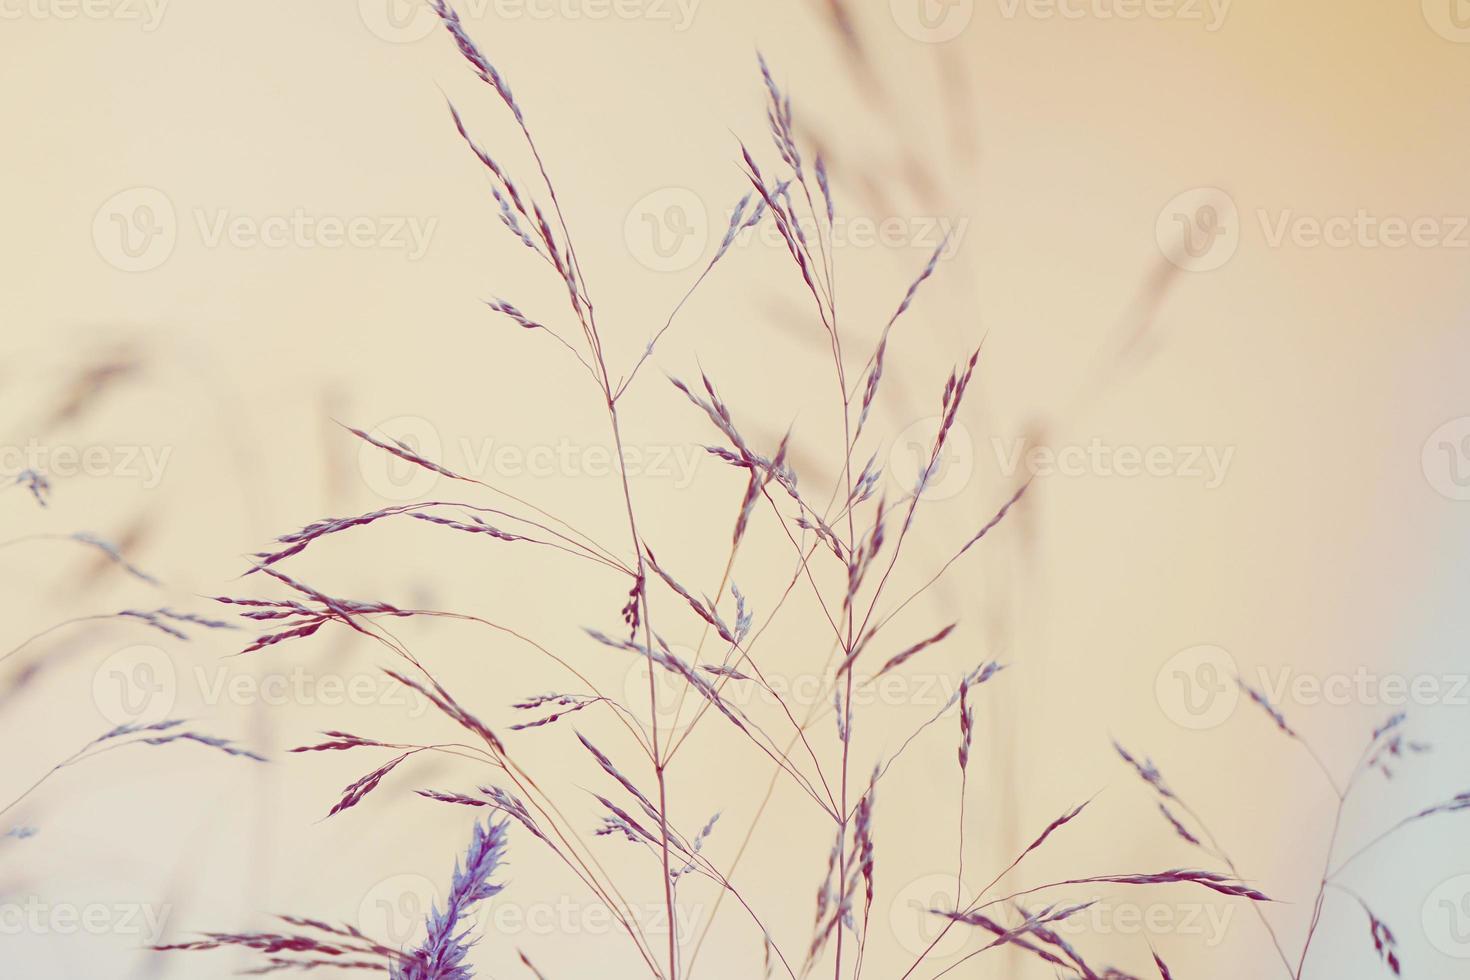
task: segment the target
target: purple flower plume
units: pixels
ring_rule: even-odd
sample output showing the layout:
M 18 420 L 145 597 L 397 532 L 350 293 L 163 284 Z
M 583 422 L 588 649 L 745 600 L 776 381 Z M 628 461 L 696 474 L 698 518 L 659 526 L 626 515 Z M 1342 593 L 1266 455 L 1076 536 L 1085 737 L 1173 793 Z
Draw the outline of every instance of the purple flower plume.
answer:
M 476 824 L 463 864 L 456 864 L 449 897 L 441 913 L 436 903 L 428 919 L 428 933 L 422 947 L 407 954 L 392 969 L 392 980 L 471 980 L 473 973 L 462 964 L 472 942 L 464 921 L 473 906 L 498 894 L 504 886 L 490 880 L 503 861 L 507 834 L 507 822 Z

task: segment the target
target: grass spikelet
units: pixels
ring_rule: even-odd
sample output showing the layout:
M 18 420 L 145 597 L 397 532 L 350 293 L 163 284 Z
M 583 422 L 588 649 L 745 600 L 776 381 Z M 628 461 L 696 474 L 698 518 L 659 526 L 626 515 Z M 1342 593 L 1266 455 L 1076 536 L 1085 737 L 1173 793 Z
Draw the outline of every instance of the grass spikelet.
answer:
M 410 753 L 403 753 L 377 768 L 367 773 L 346 787 L 337 803 L 332 808 L 326 816 L 330 817 L 355 806 L 378 786 L 384 778 L 409 757 Z

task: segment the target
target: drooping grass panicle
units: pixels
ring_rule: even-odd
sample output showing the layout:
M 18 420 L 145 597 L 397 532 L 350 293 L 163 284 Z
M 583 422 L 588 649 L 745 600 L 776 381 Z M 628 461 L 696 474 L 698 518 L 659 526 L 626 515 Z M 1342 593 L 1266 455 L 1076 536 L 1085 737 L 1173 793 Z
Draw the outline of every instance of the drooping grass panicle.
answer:
M 202 746 L 221 755 L 259 762 L 267 762 L 264 756 L 238 745 L 231 740 L 207 734 L 189 727 L 184 719 L 174 718 L 149 723 L 139 722 L 119 724 L 97 736 L 47 770 L 26 789 L 0 808 L 0 816 L 17 807 L 60 772 L 120 749 L 141 746 L 151 747 L 184 743 Z
M 332 925 L 321 921 L 283 915 L 280 919 L 292 932 L 227 932 L 206 933 L 201 938 L 178 943 L 157 945 L 150 948 L 160 952 L 193 952 L 240 948 L 262 955 L 261 965 L 247 972 L 259 974 L 287 971 L 313 971 L 318 969 L 386 971 L 399 954 L 398 950 L 370 938 L 352 925 Z

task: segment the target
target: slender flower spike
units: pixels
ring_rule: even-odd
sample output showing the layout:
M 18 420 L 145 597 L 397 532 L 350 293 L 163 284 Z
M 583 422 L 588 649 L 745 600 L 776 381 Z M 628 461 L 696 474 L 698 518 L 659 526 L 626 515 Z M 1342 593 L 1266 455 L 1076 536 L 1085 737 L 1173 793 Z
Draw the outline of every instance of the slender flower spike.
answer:
M 1279 709 L 1275 707 L 1265 694 L 1246 683 L 1243 679 L 1238 679 L 1238 684 L 1251 700 L 1270 716 L 1274 723 L 1282 732 L 1291 737 L 1299 740 L 1300 736 L 1288 723 Z
M 463 962 L 471 944 L 468 917 L 473 906 L 499 893 L 503 886 L 490 880 L 503 861 L 507 834 L 507 822 L 483 824 L 476 823 L 463 865 L 456 865 L 449 896 L 442 912 L 436 904 L 428 917 L 428 933 L 422 947 L 407 954 L 391 970 L 392 980 L 471 980 L 473 973 Z
M 962 772 L 967 770 L 973 735 L 973 709 L 968 700 L 969 684 L 966 678 L 960 686 L 960 709 L 959 714 L 961 733 L 961 739 L 958 754 L 959 765 Z

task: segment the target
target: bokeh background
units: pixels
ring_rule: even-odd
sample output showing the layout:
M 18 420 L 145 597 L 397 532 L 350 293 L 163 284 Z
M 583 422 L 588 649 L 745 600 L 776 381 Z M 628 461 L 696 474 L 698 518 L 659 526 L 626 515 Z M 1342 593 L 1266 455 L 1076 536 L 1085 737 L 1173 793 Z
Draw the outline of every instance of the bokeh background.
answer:
M 1338 854 L 1348 854 L 1400 818 L 1466 789 L 1466 545 L 1470 543 L 1470 396 L 1466 396 L 1470 14 L 1461 0 L 1379 4 L 1086 0 L 623 0 L 480 0 L 460 6 L 466 26 L 511 81 L 558 186 L 616 366 L 631 365 L 711 256 L 743 186 L 739 141 L 770 162 L 756 50 L 793 95 L 799 131 L 832 170 L 839 305 L 851 349 L 864 352 L 946 233 L 939 267 L 897 330 L 873 442 L 890 500 L 908 489 L 949 369 L 984 341 L 974 385 L 941 477 L 921 505 L 895 594 L 911 592 L 991 515 L 1035 463 L 1038 479 L 1020 509 L 893 624 L 895 645 L 958 619 L 957 634 L 859 719 L 863 771 L 939 709 L 964 669 L 991 658 L 1011 666 L 981 690 L 967 820 L 966 882 L 982 885 L 1056 815 L 1091 797 L 1089 811 L 1006 881 L 1018 889 L 1063 876 L 1198 864 L 1109 744 L 1151 755 L 1256 885 L 1281 901 L 1266 912 L 1294 955 L 1304 936 L 1338 801 L 1312 759 L 1228 684 L 1232 672 L 1277 691 L 1280 709 L 1341 781 L 1374 727 L 1403 706 L 1429 753 L 1365 781 L 1344 812 Z M 38 465 L 54 485 L 44 510 L 19 486 L 0 495 L 7 648 L 73 617 L 163 605 L 215 615 L 207 595 L 271 592 L 241 571 L 277 533 L 411 499 L 480 499 L 364 452 L 338 422 L 409 439 L 445 463 L 537 501 L 617 549 L 627 544 L 605 419 L 585 376 L 563 351 L 484 307 L 496 295 L 543 319 L 562 317 L 556 281 L 500 227 L 484 176 L 454 132 L 444 102 L 452 98 L 477 138 L 529 184 L 532 164 L 495 95 L 469 73 L 427 8 L 409 0 L 224 5 L 185 0 L 15 0 L 3 14 L 3 323 L 4 476 Z M 39 834 L 0 842 L 4 975 L 29 978 L 223 977 L 251 963 L 230 953 L 150 956 L 148 943 L 267 925 L 277 911 L 349 923 L 407 944 L 466 838 L 469 814 L 415 797 L 412 790 L 471 788 L 484 774 L 440 763 L 400 771 L 357 809 L 323 821 L 341 788 L 378 759 L 287 754 L 325 728 L 398 738 L 446 736 L 444 724 L 376 681 L 381 650 L 340 630 L 240 659 L 243 634 L 200 633 L 189 643 L 110 619 L 63 626 L 1 662 L 4 803 L 113 723 L 174 714 L 271 756 L 268 766 L 174 746 L 131 749 L 56 775 L 2 819 Z M 744 481 L 698 448 L 714 434 L 665 379 L 709 373 L 752 438 L 770 448 L 791 427 L 794 465 L 810 487 L 830 487 L 839 432 L 826 342 L 779 240 L 744 238 L 689 301 L 623 405 L 651 544 L 699 590 L 718 586 Z M 334 595 L 472 612 L 536 635 L 613 691 L 639 689 L 629 666 L 580 631 L 614 626 L 625 583 L 548 556 L 411 522 L 349 532 L 294 560 L 292 572 Z M 676 763 L 674 807 L 689 830 L 722 813 L 708 853 L 727 867 L 757 820 L 734 877 L 792 951 L 803 949 L 832 833 L 788 783 L 775 783 L 765 758 L 706 720 Z M 933 931 L 922 911 L 954 888 L 958 792 L 953 715 L 927 731 L 889 777 L 878 807 L 879 888 L 866 973 L 897 977 Z M 1081 891 L 1101 903 L 1067 937 L 1102 962 L 1146 976 L 1151 943 L 1183 978 L 1285 974 L 1251 910 L 1188 891 Z M 1453 814 L 1393 836 L 1342 878 L 1395 932 L 1407 976 L 1460 977 L 1470 956 L 1470 847 Z M 553 860 L 517 838 L 509 881 L 473 957 L 485 976 L 515 977 L 521 948 L 551 977 L 639 977 L 638 961 Z M 465 624 L 406 623 L 398 631 L 466 703 L 503 728 L 521 697 L 565 686 L 565 677 L 509 640 Z M 816 712 L 830 635 L 801 587 L 773 623 L 760 663 Z M 733 980 L 761 976 L 759 933 L 693 884 L 682 895 L 692 940 L 712 925 L 690 975 Z M 1331 891 L 1305 976 L 1380 977 L 1366 916 L 1350 896 Z M 517 742 L 591 832 L 600 777 L 563 728 Z M 795 569 L 790 543 L 766 513 L 733 570 L 762 626 Z M 656 875 L 643 854 L 595 842 L 644 908 L 655 907 Z M 163 583 L 150 587 L 65 534 L 95 532 Z M 956 976 L 1048 977 L 1021 958 L 989 952 Z M 698 624 L 663 597 L 669 639 L 694 647 Z M 944 943 L 930 973 L 980 942 Z

